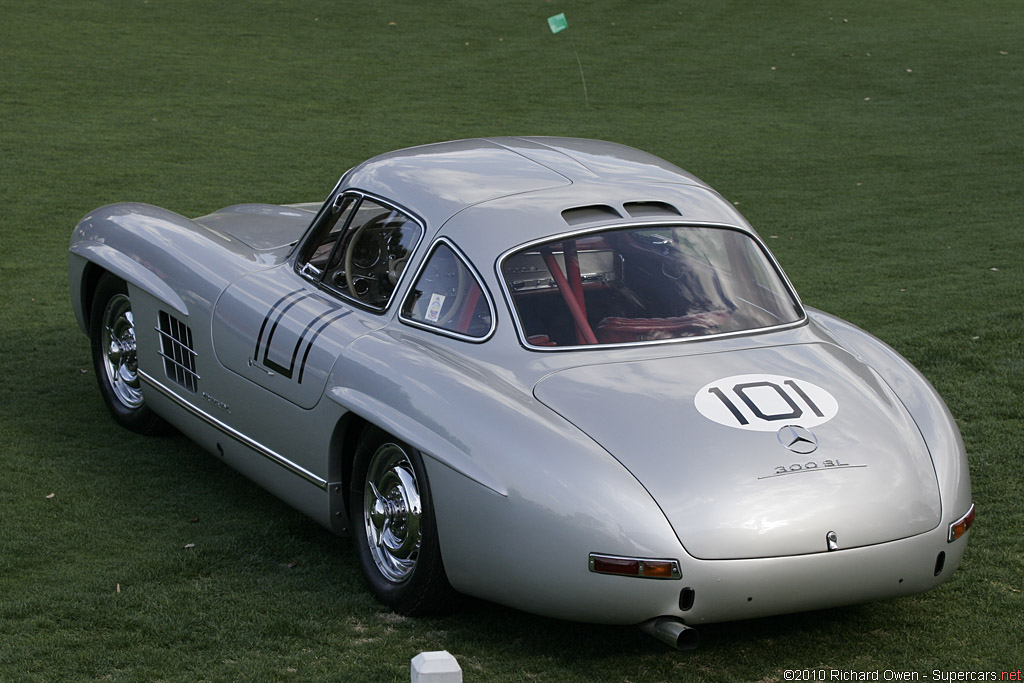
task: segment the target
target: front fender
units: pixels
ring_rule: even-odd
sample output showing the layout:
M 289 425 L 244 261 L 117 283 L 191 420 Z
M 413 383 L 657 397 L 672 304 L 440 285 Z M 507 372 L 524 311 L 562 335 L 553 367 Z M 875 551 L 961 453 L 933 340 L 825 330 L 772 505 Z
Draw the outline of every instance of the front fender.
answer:
M 171 211 L 140 203 L 118 203 L 99 208 L 91 212 L 78 223 L 71 237 L 69 249 L 69 287 L 76 318 L 87 332 L 88 304 L 87 280 L 89 263 L 112 273 L 158 299 L 186 318 L 190 312 L 187 300 L 195 299 L 209 305 L 229 282 L 246 272 L 263 267 L 252 248 L 232 236 L 207 227 Z
M 100 242 L 81 240 L 73 243 L 69 253 L 68 276 L 73 310 L 77 321 L 84 332 L 88 333 L 88 297 L 85 291 L 86 277 L 86 267 L 91 263 L 134 285 L 162 301 L 184 316 L 188 316 L 188 309 L 185 303 L 177 293 L 155 273 L 144 265 L 111 246 Z
M 188 308 L 181 296 L 167 282 L 157 253 L 160 249 L 157 245 L 169 243 L 171 231 L 166 226 L 176 226 L 178 230 L 190 230 L 194 224 L 184 217 L 151 205 L 135 203 L 120 203 L 101 207 L 89 213 L 77 224 L 70 239 L 68 277 L 73 310 L 81 328 L 88 334 L 89 297 L 87 290 L 87 266 L 91 263 L 154 296 L 184 316 L 188 316 Z

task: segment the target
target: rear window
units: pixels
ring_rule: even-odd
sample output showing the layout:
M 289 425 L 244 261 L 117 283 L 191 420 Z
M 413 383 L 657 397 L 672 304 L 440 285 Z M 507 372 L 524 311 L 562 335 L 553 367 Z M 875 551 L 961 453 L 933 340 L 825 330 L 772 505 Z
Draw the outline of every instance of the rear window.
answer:
M 644 226 L 577 235 L 530 246 L 510 254 L 501 261 L 500 270 L 526 344 L 535 347 L 557 347 L 661 341 L 758 330 L 794 323 L 804 318 L 800 306 L 766 252 L 751 236 L 738 230 L 701 226 Z

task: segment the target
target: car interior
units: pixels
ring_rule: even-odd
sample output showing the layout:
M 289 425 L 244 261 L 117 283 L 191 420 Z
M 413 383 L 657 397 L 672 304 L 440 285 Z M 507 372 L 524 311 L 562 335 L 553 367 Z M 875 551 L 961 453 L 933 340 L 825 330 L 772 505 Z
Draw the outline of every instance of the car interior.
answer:
M 773 326 L 800 319 L 796 302 L 754 240 L 739 231 L 717 228 L 683 226 L 623 229 L 563 239 L 530 247 L 506 257 L 501 268 L 528 345 L 541 347 L 628 343 L 701 336 Z

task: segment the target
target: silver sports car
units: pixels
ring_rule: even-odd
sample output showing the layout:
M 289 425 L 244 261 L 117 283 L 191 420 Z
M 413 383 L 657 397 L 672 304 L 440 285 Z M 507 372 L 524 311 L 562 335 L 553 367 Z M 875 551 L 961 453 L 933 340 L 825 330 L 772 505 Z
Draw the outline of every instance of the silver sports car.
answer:
M 146 204 L 124 203 L 98 208 L 79 222 L 70 242 L 69 274 L 73 311 L 91 342 L 100 391 L 116 423 L 149 434 L 170 423 L 221 459 L 337 534 L 351 534 L 367 584 L 378 599 L 405 615 L 444 609 L 459 592 L 543 615 L 590 622 L 636 624 L 680 648 L 696 645 L 696 624 L 808 610 L 920 592 L 947 580 L 961 560 L 974 514 L 965 451 L 954 421 L 931 385 L 895 351 L 850 323 L 803 305 L 767 247 L 734 207 L 700 180 L 658 157 L 614 143 L 560 138 L 492 138 L 432 144 L 378 156 L 348 171 L 322 204 L 239 204 L 193 219 Z

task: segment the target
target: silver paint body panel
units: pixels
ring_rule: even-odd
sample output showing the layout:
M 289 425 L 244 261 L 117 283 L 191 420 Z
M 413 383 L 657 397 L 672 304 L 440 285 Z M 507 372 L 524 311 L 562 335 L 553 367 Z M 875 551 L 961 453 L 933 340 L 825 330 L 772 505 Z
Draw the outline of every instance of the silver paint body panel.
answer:
M 835 345 L 815 343 L 705 355 L 573 368 L 544 378 L 535 388 L 536 396 L 597 441 L 631 471 L 660 504 L 686 550 L 700 559 L 736 559 L 810 554 L 825 551 L 825 534 L 835 531 L 843 548 L 866 546 L 916 535 L 939 526 L 941 506 L 933 465 L 925 444 L 898 398 L 868 369 Z M 835 418 L 813 429 L 819 447 L 812 454 L 800 455 L 781 448 L 775 431 L 742 430 L 710 422 L 679 396 L 694 395 L 702 386 L 722 376 L 766 371 L 829 386 L 841 407 Z M 609 420 L 609 414 L 643 415 L 643 421 L 623 430 L 621 422 Z
M 393 202 L 422 221 L 426 232 L 405 268 L 415 274 L 437 238 L 447 238 L 474 266 L 495 305 L 495 333 L 483 343 L 472 343 L 401 322 L 397 311 L 412 278 L 401 280 L 390 309 L 375 314 L 310 282 L 295 270 L 296 247 L 316 219 L 319 205 L 237 205 L 194 220 L 144 204 L 117 204 L 92 211 L 77 227 L 70 243 L 69 278 L 75 316 L 86 331 L 90 283 L 101 268 L 126 280 L 138 321 L 138 359 L 147 403 L 191 438 L 284 500 L 338 533 L 348 530 L 344 501 L 347 426 L 367 420 L 424 453 L 446 572 L 456 590 L 545 615 L 595 622 L 636 623 L 668 614 L 693 624 L 820 608 L 919 592 L 947 580 L 960 561 L 967 539 L 946 543 L 947 528 L 972 504 L 966 457 L 953 417 L 927 381 L 891 348 L 850 324 L 811 308 L 801 323 L 787 328 L 708 339 L 552 352 L 524 348 L 499 278 L 498 258 L 523 244 L 571 231 L 668 220 L 666 216 L 629 216 L 630 202 L 663 202 L 679 210 L 674 223 L 724 225 L 757 235 L 733 206 L 696 178 L 658 157 L 612 143 L 553 138 L 500 138 L 445 143 L 384 154 L 347 172 L 334 191 L 358 190 Z M 771 431 L 747 431 L 714 422 L 695 409 L 695 392 L 715 379 L 760 373 L 812 382 L 834 395 L 840 410 L 817 428 L 818 450 L 797 460 Z M 167 381 L 154 322 L 163 310 L 193 329 L 199 387 L 193 394 Z M 657 582 L 588 572 L 588 554 L 678 559 L 682 579 Z M 571 226 L 561 212 L 590 204 L 609 207 L 621 216 Z M 771 476 L 776 467 L 827 460 L 862 466 Z M 685 586 L 695 590 L 694 607 L 682 613 L 678 593 Z M 754 405 L 771 417 L 779 411 L 757 398 Z M 836 532 L 839 550 L 828 551 L 827 533 Z M 943 571 L 934 575 L 937 554 L 946 553 Z

